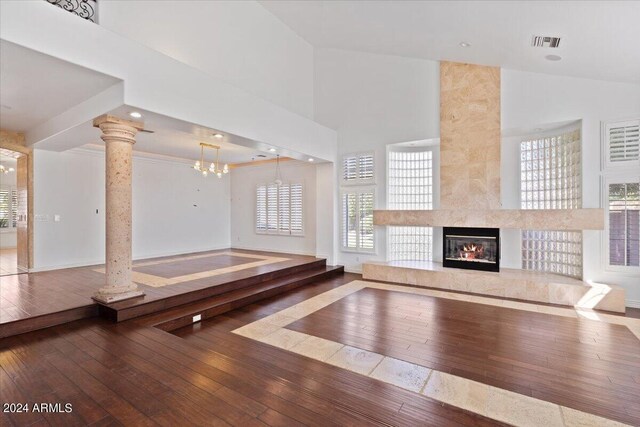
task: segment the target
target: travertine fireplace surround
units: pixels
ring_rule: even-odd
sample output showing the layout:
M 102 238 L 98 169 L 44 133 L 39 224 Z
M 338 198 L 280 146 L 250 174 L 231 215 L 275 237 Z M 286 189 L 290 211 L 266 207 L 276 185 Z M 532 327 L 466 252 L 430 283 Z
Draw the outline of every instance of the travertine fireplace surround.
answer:
M 501 135 L 500 112 L 500 68 L 449 62 L 440 62 L 440 209 L 427 211 L 405 211 L 375 210 L 373 225 L 485 227 L 548 230 L 602 230 L 604 226 L 604 209 L 544 210 L 501 210 L 500 191 L 500 153 Z M 504 269 L 499 273 L 445 269 L 438 263 L 369 263 L 363 265 L 363 277 L 367 279 L 391 281 L 421 286 L 434 287 L 529 300 L 621 312 L 625 310 L 624 291 L 621 287 L 590 283 L 551 274 L 524 272 L 520 270 Z

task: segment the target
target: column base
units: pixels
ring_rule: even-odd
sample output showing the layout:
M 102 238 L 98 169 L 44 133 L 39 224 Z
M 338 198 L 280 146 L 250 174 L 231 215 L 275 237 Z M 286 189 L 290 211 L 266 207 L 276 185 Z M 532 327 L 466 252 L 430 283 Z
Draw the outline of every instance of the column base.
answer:
M 132 291 L 115 294 L 104 294 L 98 293 L 92 297 L 93 300 L 101 304 L 108 304 L 142 296 L 146 295 L 143 291 L 139 290 L 134 290 L 136 291 Z

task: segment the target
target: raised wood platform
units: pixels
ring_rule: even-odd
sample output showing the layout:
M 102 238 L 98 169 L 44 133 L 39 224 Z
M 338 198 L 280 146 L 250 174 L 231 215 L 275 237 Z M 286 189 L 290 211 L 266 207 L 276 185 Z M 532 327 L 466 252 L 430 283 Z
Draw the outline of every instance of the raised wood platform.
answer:
M 342 267 L 326 267 L 326 260 L 308 256 L 254 251 L 225 250 L 145 260 L 134 262 L 134 278 L 146 296 L 101 307 L 90 298 L 105 281 L 101 266 L 94 266 L 20 275 L 2 279 L 0 290 L 0 338 L 58 325 L 81 319 L 102 315 L 114 321 L 121 321 L 156 313 L 205 299 L 210 306 L 205 311 L 205 318 L 216 312 L 224 312 L 223 306 L 229 309 L 240 307 L 243 301 L 250 302 L 320 279 L 343 273 Z
M 573 278 L 547 273 L 543 273 L 513 269 L 501 269 L 500 273 L 450 268 L 443 267 L 441 263 L 433 262 L 397 261 L 393 262 L 372 262 L 363 264 L 363 279 L 374 280 L 487 295 L 536 302 L 556 304 L 623 313 L 625 312 L 625 290 L 619 286 L 585 282 Z

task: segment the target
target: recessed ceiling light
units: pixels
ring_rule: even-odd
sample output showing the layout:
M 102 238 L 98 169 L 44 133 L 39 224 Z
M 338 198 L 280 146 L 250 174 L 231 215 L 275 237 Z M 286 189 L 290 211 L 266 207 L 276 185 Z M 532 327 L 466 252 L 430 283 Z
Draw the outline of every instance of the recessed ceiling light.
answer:
M 275 152 L 277 150 L 274 148 L 269 148 L 270 153 L 271 152 Z
M 314 162 L 314 158 L 309 158 L 308 161 L 310 162 Z
M 222 139 L 223 137 L 223 135 L 219 133 L 217 133 L 213 135 L 214 137 L 218 139 Z
M 563 58 L 557 55 L 546 55 L 545 58 L 550 61 L 559 61 Z
M 142 116 L 142 114 L 136 111 L 132 111 L 134 112 L 130 112 L 129 115 L 134 118 L 141 118 Z
M 471 44 L 467 42 L 460 42 L 459 45 L 461 47 L 466 48 L 471 46 Z

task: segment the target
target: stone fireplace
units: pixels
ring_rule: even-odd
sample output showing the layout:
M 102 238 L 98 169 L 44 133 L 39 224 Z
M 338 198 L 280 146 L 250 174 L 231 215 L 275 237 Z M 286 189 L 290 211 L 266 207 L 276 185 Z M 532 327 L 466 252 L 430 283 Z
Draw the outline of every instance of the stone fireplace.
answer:
M 499 228 L 452 227 L 443 227 L 443 267 L 449 267 L 498 272 L 500 263 L 500 243 Z

